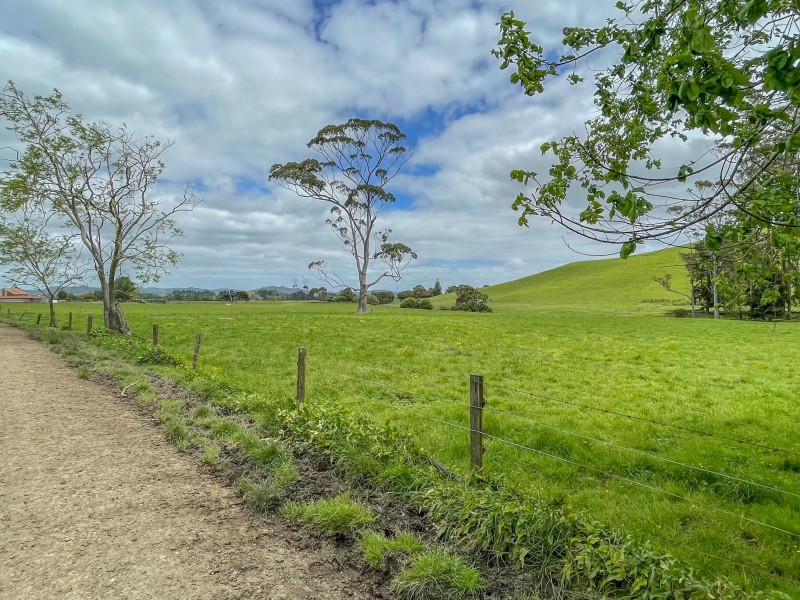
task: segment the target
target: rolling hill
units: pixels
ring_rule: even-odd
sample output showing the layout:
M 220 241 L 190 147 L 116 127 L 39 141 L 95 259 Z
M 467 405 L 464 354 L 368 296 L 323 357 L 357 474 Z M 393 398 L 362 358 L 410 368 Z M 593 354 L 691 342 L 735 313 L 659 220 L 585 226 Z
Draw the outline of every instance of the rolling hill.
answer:
M 672 274 L 673 288 L 684 293 L 689 293 L 689 283 L 679 255 L 682 249 L 670 248 L 664 250 L 633 256 L 625 260 L 617 258 L 610 259 L 575 262 L 547 271 L 505 283 L 487 287 L 480 290 L 489 295 L 494 310 L 500 312 L 514 312 L 534 310 L 651 313 L 663 313 L 666 308 L 690 304 L 685 297 L 665 290 L 652 276 L 662 277 L 668 273 Z M 434 299 L 436 304 L 450 304 L 455 300 L 452 293 Z

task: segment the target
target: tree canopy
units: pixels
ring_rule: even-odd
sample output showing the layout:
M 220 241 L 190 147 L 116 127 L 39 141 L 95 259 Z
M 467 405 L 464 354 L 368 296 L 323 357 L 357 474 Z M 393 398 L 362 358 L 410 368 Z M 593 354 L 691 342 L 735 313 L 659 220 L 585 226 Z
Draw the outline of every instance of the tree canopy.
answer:
M 138 137 L 124 125 L 116 127 L 103 122 L 90 123 L 73 113 L 58 90 L 47 96 L 28 97 L 10 81 L 0 94 L 0 113 L 25 149 L 14 153 L 6 170 L 0 174 L 0 201 L 5 208 L 12 210 L 29 203 L 37 204 L 53 217 L 51 225 L 57 224 L 75 233 L 85 247 L 100 284 L 104 306 L 104 321 L 107 328 L 124 333 L 129 333 L 123 312 L 117 303 L 116 281 L 125 266 L 132 267 L 141 282 L 153 281 L 178 261 L 180 255 L 169 247 L 170 242 L 182 233 L 174 218 L 177 213 L 193 210 L 199 200 L 187 187 L 178 199 L 156 194 L 156 183 L 164 168 L 161 156 L 169 146 L 152 137 Z
M 417 255 L 406 244 L 389 242 L 390 229 L 378 229 L 377 222 L 381 213 L 397 199 L 386 187 L 408 159 L 407 150 L 403 143 L 406 136 L 396 125 L 379 121 L 353 118 L 342 124 L 323 127 L 307 145 L 323 160 L 311 158 L 298 162 L 271 165 L 269 179 L 301 196 L 331 204 L 330 216 L 326 221 L 355 262 L 359 285 L 358 312 L 363 313 L 367 311 L 368 290 L 386 277 L 399 281 L 402 271 Z M 310 265 L 327 283 L 339 287 L 349 287 L 324 261 L 314 261 Z M 376 260 L 383 263 L 383 269 L 376 275 L 369 276 L 370 263 Z
M 595 115 L 586 122 L 586 132 L 543 143 L 541 150 L 554 158 L 547 177 L 526 169 L 513 170 L 511 178 L 534 188 L 531 194 L 520 193 L 513 205 L 523 226 L 534 215 L 547 217 L 583 236 L 620 245 L 620 255 L 626 257 L 644 240 L 655 239 L 671 242 L 718 212 L 733 207 L 763 227 L 783 229 L 783 235 L 795 236 L 799 223 L 797 158 L 800 142 L 800 44 L 798 40 L 800 5 L 797 0 L 645 0 L 616 3 L 619 14 L 598 28 L 564 27 L 563 34 L 564 53 L 560 56 L 538 44 L 511 11 L 500 20 L 501 37 L 493 53 L 502 61 L 501 68 L 514 67 L 510 79 L 530 96 L 545 93 L 545 84 L 554 77 L 566 77 L 574 86 L 583 83 L 582 64 L 592 55 L 617 51 L 614 63 L 593 75 Z M 662 153 L 665 140 L 707 139 L 707 148 L 672 168 Z M 572 211 L 567 199 L 582 195 L 583 207 Z M 674 205 L 687 206 L 678 213 L 665 210 Z M 704 182 L 704 186 L 686 189 L 693 182 Z

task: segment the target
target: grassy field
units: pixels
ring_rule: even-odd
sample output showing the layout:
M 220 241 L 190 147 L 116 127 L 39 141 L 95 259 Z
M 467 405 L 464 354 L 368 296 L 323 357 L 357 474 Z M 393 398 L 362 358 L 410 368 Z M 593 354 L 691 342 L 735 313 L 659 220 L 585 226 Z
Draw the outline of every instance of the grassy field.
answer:
M 484 469 L 531 494 L 560 501 L 681 559 L 706 576 L 726 576 L 752 589 L 779 590 L 800 598 L 800 537 L 777 530 L 800 533 L 800 382 L 796 370 L 800 357 L 799 324 L 665 317 L 677 298 L 649 279 L 662 265 L 678 263 L 676 251 L 629 259 L 576 264 L 485 290 L 493 300 L 493 315 L 377 307 L 371 315 L 354 316 L 352 305 L 294 303 L 126 305 L 127 316 L 137 336 L 148 337 L 152 323 L 160 324 L 162 346 L 189 361 L 196 331 L 204 333 L 199 373 L 212 383 L 242 391 L 236 396 L 243 410 L 259 410 L 248 392 L 269 398 L 293 397 L 297 347 L 307 346 L 309 402 L 330 401 L 376 420 L 389 421 L 414 435 L 420 446 L 456 472 L 468 470 L 467 432 L 429 419 L 433 418 L 464 426 L 468 424 L 468 375 L 484 374 L 487 394 L 486 432 L 528 448 L 488 440 Z M 769 450 L 597 411 L 588 407 L 622 413 L 784 450 Z M 59 305 L 59 313 L 74 311 L 77 327 L 84 326 L 87 311 L 99 318 L 99 305 Z M 719 471 L 736 478 L 723 478 L 708 471 Z M 439 305 L 453 301 L 441 296 Z

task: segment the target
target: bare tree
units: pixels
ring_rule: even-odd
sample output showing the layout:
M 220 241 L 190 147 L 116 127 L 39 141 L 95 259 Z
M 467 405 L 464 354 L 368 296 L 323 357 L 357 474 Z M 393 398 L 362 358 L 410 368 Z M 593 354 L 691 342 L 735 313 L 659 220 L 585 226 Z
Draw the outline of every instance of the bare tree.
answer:
M 9 123 L 8 129 L 18 135 L 20 142 L 27 145 L 24 151 L 17 152 L 0 178 L 0 192 L 3 205 L 14 208 L 29 202 L 43 203 L 57 215 L 63 225 L 75 232 L 88 252 L 102 291 L 105 327 L 128 335 L 129 330 L 116 296 L 115 281 L 125 265 L 132 266 L 141 282 L 155 281 L 179 260 L 179 254 L 168 247 L 171 241 L 182 234 L 174 219 L 177 213 L 193 210 L 200 200 L 186 187 L 178 198 L 156 197 L 156 182 L 164 168 L 161 157 L 171 143 L 164 144 L 151 137 L 138 137 L 124 125 L 115 128 L 105 122 L 88 123 L 79 115 L 73 115 L 57 89 L 49 96 L 27 97 L 10 81 L 0 95 L 0 113 Z
M 407 160 L 406 148 L 401 145 L 406 136 L 396 125 L 375 120 L 351 119 L 340 125 L 329 125 L 321 129 L 307 145 L 320 155 L 323 160 L 309 159 L 299 162 L 271 165 L 269 179 L 301 196 L 332 204 L 327 222 L 354 260 L 358 276 L 359 294 L 359 313 L 366 313 L 368 290 L 387 276 L 396 281 L 400 279 L 402 270 L 417 256 L 406 244 L 388 242 L 391 230 L 377 230 L 376 223 L 381 213 L 397 199 L 385 188 Z M 343 279 L 337 276 L 324 261 L 314 261 L 309 266 L 327 283 L 341 287 L 347 287 Z M 370 262 L 374 260 L 382 262 L 384 268 L 377 276 L 369 277 Z

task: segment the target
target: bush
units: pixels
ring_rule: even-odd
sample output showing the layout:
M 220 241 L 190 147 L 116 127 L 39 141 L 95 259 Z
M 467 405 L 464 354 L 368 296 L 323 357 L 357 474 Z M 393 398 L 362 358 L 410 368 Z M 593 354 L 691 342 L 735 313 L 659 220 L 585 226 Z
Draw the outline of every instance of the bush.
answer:
M 491 308 L 488 304 L 490 302 L 489 297 L 478 290 L 478 289 L 468 285 L 459 285 L 456 294 L 456 303 L 454 309 L 457 310 L 471 312 L 482 312 L 484 313 L 493 312 Z
M 374 292 L 374 296 L 377 298 L 380 304 L 391 304 L 395 298 L 394 292 L 382 290 L 384 291 L 378 291 Z
M 400 305 L 401 308 L 418 308 L 418 300 L 413 297 L 407 297 L 403 299 Z
M 334 302 L 346 303 L 347 302 L 357 302 L 357 298 L 351 288 L 345 288 L 334 297 Z
M 433 308 L 431 301 L 427 299 L 420 299 L 417 304 L 416 308 L 419 309 L 428 310 L 432 310 Z
M 370 305 L 377 305 L 381 304 L 379 299 L 376 295 L 372 294 L 369 294 L 367 298 L 367 303 Z

